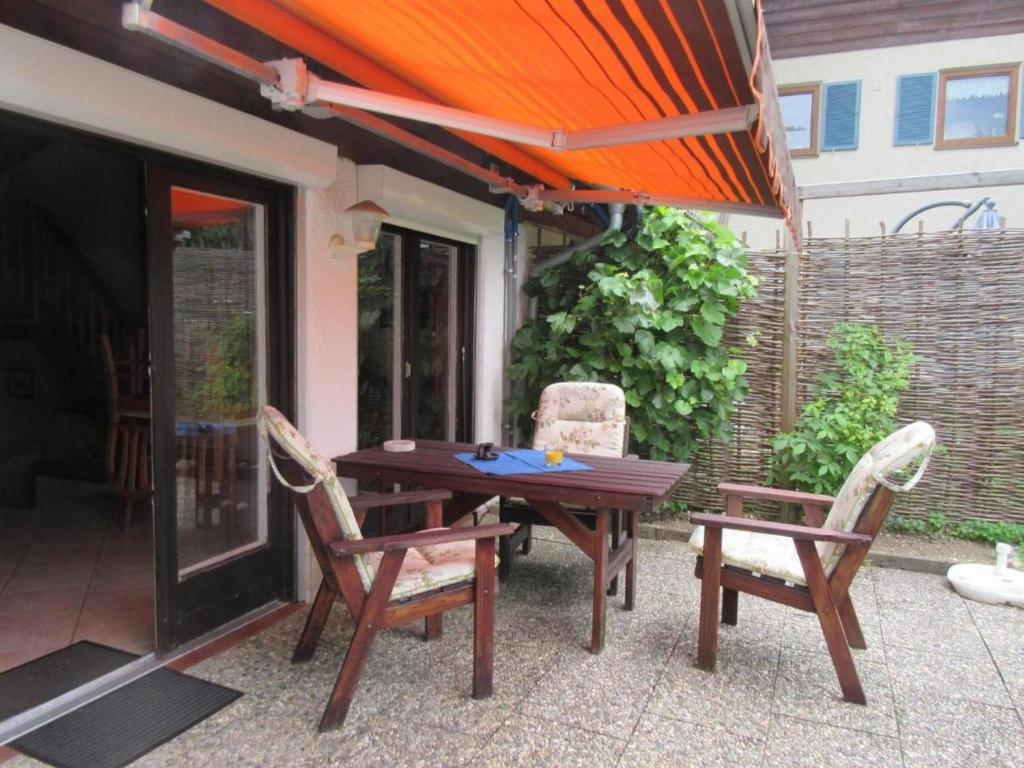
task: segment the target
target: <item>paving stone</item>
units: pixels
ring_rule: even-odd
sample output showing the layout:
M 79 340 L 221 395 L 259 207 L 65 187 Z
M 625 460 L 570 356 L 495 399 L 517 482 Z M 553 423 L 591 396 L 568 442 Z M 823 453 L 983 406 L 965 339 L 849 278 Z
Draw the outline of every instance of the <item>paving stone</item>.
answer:
M 784 629 L 785 645 L 802 648 L 820 654 L 828 654 L 827 646 L 816 614 L 794 610 L 788 615 Z M 862 611 L 858 617 L 867 646 L 866 649 L 850 649 L 856 664 L 862 661 L 876 663 L 886 663 L 886 651 L 883 643 L 881 626 L 876 607 L 874 615 Z
M 652 714 L 645 714 L 641 719 L 619 763 L 620 768 L 647 768 L 651 766 L 673 766 L 677 768 L 715 766 L 726 768 L 739 768 L 760 766 L 764 747 L 763 739 L 738 736 L 722 728 L 683 721 Z
M 994 663 L 990 658 L 972 656 L 957 656 L 950 654 L 936 654 L 900 648 L 889 648 L 888 659 L 897 703 L 935 702 L 938 706 L 945 707 L 951 701 L 970 701 L 1002 707 L 1013 707 L 1007 688 Z
M 844 702 L 831 658 L 821 654 L 809 654 L 783 647 L 773 699 L 773 710 L 780 714 L 829 725 L 838 723 L 847 728 L 890 736 L 897 736 L 897 724 L 891 686 L 886 665 L 862 661 L 856 664 L 859 677 L 868 701 L 867 706 Z
M 614 738 L 591 731 L 542 720 L 525 719 L 520 716 L 511 716 L 500 725 L 490 740 L 469 764 L 475 767 L 492 766 L 499 768 L 533 768 L 537 766 L 558 766 L 562 768 L 610 768 L 616 765 L 626 745 L 626 738 Z
M 528 719 L 541 718 L 551 721 L 565 723 L 611 736 L 627 735 L 634 728 L 667 662 L 672 647 L 666 648 L 659 658 L 652 658 L 644 651 L 622 644 L 597 655 L 568 653 L 562 656 L 557 666 L 550 670 L 518 707 Z
M 943 576 L 886 568 L 873 568 L 869 571 L 876 585 L 876 592 L 880 605 L 910 604 L 918 607 L 941 608 L 955 605 L 962 608 L 964 601 L 952 588 Z
M 1024 665 L 1024 610 L 1015 606 L 1003 605 L 991 605 L 965 600 L 965 604 L 992 655 L 1000 664 L 1017 665 Z
M 899 604 L 883 604 L 880 608 L 880 618 L 884 641 L 887 647 L 898 647 L 930 652 L 958 655 L 967 655 L 984 658 L 989 656 L 989 652 L 970 614 L 961 601 L 938 607 L 919 606 L 907 603 Z
M 764 765 L 768 768 L 820 768 L 825 765 L 831 768 L 875 768 L 879 766 L 900 766 L 902 762 L 899 739 L 846 728 L 777 715 L 773 717 L 768 734 Z
M 723 728 L 734 734 L 756 738 L 763 737 L 769 721 L 779 652 L 778 644 L 738 645 L 720 649 L 716 671 L 708 672 L 695 667 L 696 640 L 683 637 L 675 649 L 648 703 L 648 712 L 689 722 Z
M 906 768 L 962 768 L 966 766 L 1018 766 L 1024 761 L 1024 733 L 1018 713 L 1014 710 L 968 702 L 948 702 L 946 706 L 921 708 L 900 706 L 901 740 Z

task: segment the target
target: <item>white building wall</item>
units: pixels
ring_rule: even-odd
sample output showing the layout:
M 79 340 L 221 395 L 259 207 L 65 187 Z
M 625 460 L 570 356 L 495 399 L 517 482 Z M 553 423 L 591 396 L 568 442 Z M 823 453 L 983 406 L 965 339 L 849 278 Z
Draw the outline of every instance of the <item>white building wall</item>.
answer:
M 817 156 L 791 159 L 798 185 L 1017 168 L 1024 168 L 1024 149 L 1019 142 L 1007 146 L 951 149 L 936 149 L 934 145 L 893 147 L 897 76 L 961 67 L 1024 61 L 1024 33 L 783 59 L 772 62 L 778 85 L 861 80 L 861 109 L 857 150 L 822 152 Z M 1009 227 L 1024 227 L 1024 186 L 971 189 L 806 201 L 802 220 L 810 222 L 814 237 L 843 237 L 848 219 L 852 236 L 879 235 L 882 220 L 889 231 L 905 215 L 924 203 L 948 199 L 977 200 L 985 196 L 992 197 Z M 746 230 L 751 248 L 772 247 L 781 224 L 777 220 L 732 215 L 727 223 L 738 234 Z M 917 231 L 918 221 L 924 221 L 925 231 L 946 230 L 964 210 L 951 207 L 923 214 L 907 224 L 903 231 Z M 1015 136 L 1020 136 L 1020 103 L 1018 99 Z

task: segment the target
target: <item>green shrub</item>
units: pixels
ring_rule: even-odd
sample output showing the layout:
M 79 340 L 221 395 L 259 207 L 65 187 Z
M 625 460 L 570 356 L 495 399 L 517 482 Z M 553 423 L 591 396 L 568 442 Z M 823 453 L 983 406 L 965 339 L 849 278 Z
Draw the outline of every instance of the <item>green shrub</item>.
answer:
M 1014 546 L 1024 544 L 1024 524 L 1004 521 L 993 521 L 977 519 L 970 519 L 956 525 L 953 529 L 953 535 L 959 538 L 993 544 L 1000 542 L 1008 543 Z
M 900 394 L 909 387 L 909 370 L 915 361 L 909 343 L 901 340 L 887 342 L 876 326 L 854 323 L 840 323 L 833 328 L 827 342 L 835 357 L 835 369 L 821 375 L 813 399 L 805 405 L 795 429 L 791 432 L 778 434 L 772 441 L 774 452 L 768 482 L 805 491 L 834 495 L 858 460 L 869 448 L 896 428 L 895 420 Z
M 611 233 L 597 250 L 575 253 L 569 262 L 528 280 L 523 290 L 538 301 L 538 319 L 527 322 L 513 340 L 513 362 L 507 374 L 517 385 L 508 403 L 511 418 L 523 435 L 533 431 L 529 418 L 545 385 L 559 381 L 604 381 L 623 387 L 631 416 L 631 448 L 644 457 L 686 459 L 709 437 L 730 438 L 734 404 L 745 396 L 747 389 L 740 350 L 722 344 L 724 324 L 737 313 L 743 300 L 755 294 L 756 279 L 746 272 L 746 252 L 733 235 L 709 216 L 700 218 L 676 209 L 658 207 L 644 209 L 635 238 L 620 232 Z

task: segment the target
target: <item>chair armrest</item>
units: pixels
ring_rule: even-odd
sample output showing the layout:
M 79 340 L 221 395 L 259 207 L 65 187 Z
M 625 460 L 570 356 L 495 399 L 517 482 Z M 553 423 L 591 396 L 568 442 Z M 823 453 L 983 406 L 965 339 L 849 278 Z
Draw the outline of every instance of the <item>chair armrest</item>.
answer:
M 782 536 L 795 540 L 823 541 L 854 546 L 869 546 L 873 539 L 869 535 L 806 526 L 722 515 L 702 513 L 694 513 L 689 516 L 692 523 L 715 528 L 741 530 L 757 533 Z
M 345 557 L 368 552 L 384 552 L 421 546 L 444 544 L 461 541 L 492 538 L 512 534 L 516 527 L 510 524 L 490 524 L 479 526 L 470 526 L 442 529 L 435 529 L 410 533 L 384 536 L 348 541 L 335 541 L 330 543 L 329 547 L 334 556 Z
M 718 492 L 727 496 L 737 496 L 746 499 L 775 501 L 785 503 L 805 504 L 824 507 L 830 507 L 834 501 L 834 497 L 823 495 L 797 491 L 731 483 L 720 483 L 717 487 Z
M 369 494 L 350 496 L 348 500 L 354 511 L 362 511 L 375 508 L 380 508 L 407 504 L 437 501 L 447 501 L 452 499 L 451 492 L 444 490 L 424 490 L 418 491 L 378 494 Z

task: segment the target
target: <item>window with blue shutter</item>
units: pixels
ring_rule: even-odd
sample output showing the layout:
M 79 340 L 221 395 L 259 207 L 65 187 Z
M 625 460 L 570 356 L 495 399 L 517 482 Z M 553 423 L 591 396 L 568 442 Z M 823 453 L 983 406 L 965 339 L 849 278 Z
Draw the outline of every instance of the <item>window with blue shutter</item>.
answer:
M 897 81 L 896 108 L 894 134 L 894 146 L 932 144 L 934 136 L 937 73 L 920 74 L 898 76 Z
M 860 91 L 860 81 L 823 84 L 822 100 L 823 106 L 822 113 L 821 150 L 851 150 L 857 148 L 859 131 Z

